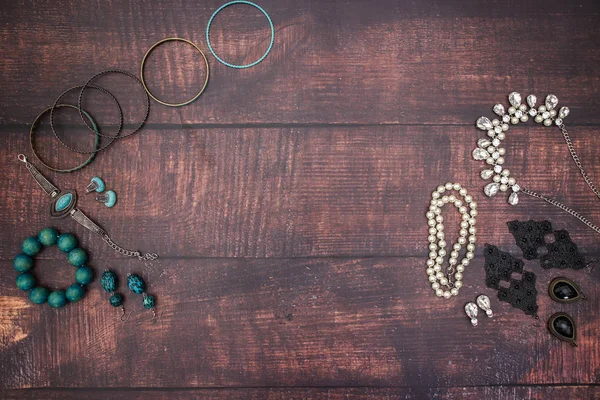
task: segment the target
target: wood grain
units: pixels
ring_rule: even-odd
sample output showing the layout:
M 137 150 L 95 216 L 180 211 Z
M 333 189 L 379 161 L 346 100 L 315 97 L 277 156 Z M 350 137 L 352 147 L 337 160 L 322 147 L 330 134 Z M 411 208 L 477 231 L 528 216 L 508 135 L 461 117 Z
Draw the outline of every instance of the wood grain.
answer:
M 349 127 L 242 129 L 185 129 L 180 131 L 144 130 L 138 137 L 129 138 L 100 154 L 90 167 L 76 174 L 48 174 L 59 187 L 82 189 L 93 175 L 102 175 L 119 195 L 118 205 L 112 209 L 101 207 L 88 195 L 80 199 L 80 207 L 110 232 L 114 239 L 125 246 L 158 253 L 164 257 L 266 257 L 427 255 L 427 231 L 425 216 L 431 193 L 439 184 L 450 180 L 462 183 L 480 203 L 481 218 L 479 229 L 481 242 L 491 242 L 515 251 L 517 247 L 504 224 L 511 219 L 551 219 L 556 227 L 568 229 L 584 252 L 596 254 L 597 241 L 579 221 L 536 199 L 523 198 L 519 207 L 506 204 L 506 195 L 490 199 L 482 194 L 484 183 L 478 175 L 483 164 L 472 161 L 471 152 L 482 132 L 473 127 L 414 127 Z M 536 125 L 514 129 L 512 140 L 507 140 L 507 164 L 522 185 L 553 196 L 600 223 L 597 200 L 581 179 L 558 130 L 551 134 Z M 69 220 L 48 221 L 46 214 L 48 199 L 15 156 L 24 150 L 22 137 L 12 133 L 0 153 L 0 167 L 7 171 L 9 179 L 0 182 L 0 191 L 6 193 L 9 206 L 20 211 L 18 220 L 10 212 L 0 216 L 3 226 L 15 230 L 26 221 L 28 230 L 0 241 L 0 258 L 10 259 L 25 237 L 51 223 L 64 231 L 76 230 L 98 258 L 115 257 L 116 253 Z M 600 177 L 600 164 L 594 162 L 598 139 L 595 127 L 581 127 L 572 135 L 582 161 L 593 178 Z M 49 138 L 45 143 L 56 143 L 55 138 Z
M 600 14 L 595 0 L 570 4 L 548 1 L 479 1 L 476 7 L 463 0 L 382 2 L 358 1 L 317 1 L 267 0 L 260 3 L 271 14 L 278 29 L 273 53 L 258 67 L 238 72 L 209 58 L 212 72 L 208 90 L 193 106 L 177 109 L 154 106 L 150 122 L 162 124 L 305 124 L 316 123 L 371 124 L 469 124 L 483 111 L 489 112 L 494 103 L 505 99 L 512 90 L 531 91 L 541 96 L 553 92 L 573 109 L 572 123 L 600 123 L 598 88 L 600 80 L 595 67 L 600 61 L 597 45 L 600 39 L 597 21 Z M 6 23 L 0 36 L 0 50 L 3 55 L 2 80 L 11 84 L 3 91 L 3 124 L 13 128 L 32 121 L 31 109 L 41 111 L 69 86 L 84 83 L 92 74 L 108 68 L 120 68 L 137 73 L 143 56 L 152 44 L 165 37 L 178 36 L 193 40 L 207 52 L 204 29 L 210 16 L 223 1 L 158 1 L 151 3 L 108 1 L 91 5 L 82 1 L 62 0 L 44 3 L 23 1 L 16 7 L 9 2 L 1 5 Z M 226 55 L 248 54 L 237 61 L 252 61 L 262 54 L 269 36 L 266 21 L 253 12 L 229 10 L 221 24 L 213 27 L 215 46 Z M 161 67 L 169 72 L 151 78 L 166 96 L 182 99 L 194 91 L 203 69 L 196 57 L 179 59 L 176 45 L 168 62 Z M 136 95 L 121 98 L 126 108 L 139 109 L 141 105 Z M 249 47 L 240 32 L 253 32 L 259 40 Z
M 222 1 L 161 0 L 152 2 L 59 0 L 52 2 L 21 1 L 0 3 L 0 80 L 0 204 L 0 398 L 223 399 L 599 399 L 600 356 L 598 348 L 599 268 L 577 271 L 543 271 L 534 260 L 525 266 L 538 275 L 539 322 L 499 302 L 485 286 L 481 245 L 465 276 L 465 286 L 457 299 L 446 303 L 433 297 L 424 273 L 427 234 L 424 215 L 431 191 L 442 182 L 457 181 L 466 186 L 479 202 L 478 238 L 521 256 L 505 225 L 510 219 L 550 219 L 555 227 L 567 229 L 588 260 L 600 256 L 597 236 L 575 219 L 538 200 L 523 198 L 516 208 L 482 195 L 481 165 L 471 160 L 471 151 L 481 135 L 473 123 L 514 90 L 540 96 L 554 92 L 572 111 L 566 121 L 581 160 L 596 183 L 600 178 L 598 156 L 600 31 L 598 2 L 422 0 L 384 1 L 261 1 L 277 28 L 272 54 L 257 67 L 240 71 L 224 67 L 208 54 L 204 37 L 207 20 Z M 70 220 L 51 220 L 45 215 L 48 200 L 15 157 L 28 152 L 29 123 L 63 91 L 104 69 L 121 68 L 137 74 L 144 52 L 157 41 L 173 35 L 195 41 L 209 56 L 211 78 L 206 92 L 190 106 L 174 109 L 153 104 L 145 130 L 110 147 L 81 172 L 64 175 L 41 170 L 59 187 L 82 191 L 92 175 L 100 175 L 119 196 L 117 207 L 109 210 L 82 193 L 79 206 L 125 247 L 160 253 L 160 260 L 146 264 L 121 257 Z M 107 297 L 96 281 L 83 301 L 58 310 L 33 305 L 15 286 L 12 260 L 24 238 L 49 225 L 77 233 L 96 271 L 115 269 L 123 282 L 128 272 L 141 273 L 158 301 L 159 320 L 153 324 L 139 297 L 127 292 L 126 308 L 134 313 L 126 323 L 119 322 L 119 311 L 108 306 Z M 507 164 L 523 186 L 557 198 L 600 223 L 597 200 L 581 180 L 557 129 L 527 124 L 509 130 Z M 269 32 L 261 14 L 242 5 L 217 17 L 211 36 L 215 49 L 229 61 L 242 63 L 257 59 L 267 47 Z M 147 76 L 150 88 L 168 101 L 191 97 L 206 74 L 192 48 L 177 44 L 160 48 L 149 59 Z M 143 115 L 141 89 L 125 77 L 111 76 L 96 82 L 114 93 L 123 107 L 127 130 Z M 40 254 L 35 276 L 52 287 L 65 287 L 73 281 L 73 270 L 55 248 Z M 556 311 L 569 312 L 578 324 L 579 348 L 571 348 L 551 337 L 543 324 Z M 565 306 L 552 302 L 545 293 L 551 279 L 562 274 L 579 283 L 589 300 Z M 49 132 L 45 116 L 36 142 L 44 158 L 64 167 L 84 158 L 63 150 Z M 56 120 L 61 137 L 73 146 L 89 147 L 91 138 L 75 112 L 60 112 Z M 117 122 L 113 105 L 100 94 L 89 92 L 82 104 L 109 134 Z M 489 294 L 496 317 L 472 329 L 461 307 L 480 293 Z M 447 218 L 447 232 L 455 232 L 456 215 Z M 77 92 L 63 99 L 75 103 Z

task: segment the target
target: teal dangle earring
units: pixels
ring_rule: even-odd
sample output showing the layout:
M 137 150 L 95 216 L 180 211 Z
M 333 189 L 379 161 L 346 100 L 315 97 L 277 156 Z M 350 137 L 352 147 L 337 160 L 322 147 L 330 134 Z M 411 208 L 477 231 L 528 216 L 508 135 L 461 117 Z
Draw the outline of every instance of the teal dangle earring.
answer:
M 129 317 L 125 318 L 125 312 L 123 304 L 124 297 L 120 293 L 116 293 L 117 283 L 117 276 L 113 271 L 106 269 L 102 275 L 100 281 L 101 285 L 105 291 L 111 295 L 109 299 L 111 306 L 120 308 L 122 313 L 120 318 L 124 323 Z
M 143 294 L 143 299 L 142 303 L 144 308 L 152 310 L 154 320 L 156 318 L 155 305 L 156 304 L 155 297 L 146 293 L 146 285 L 143 279 L 139 275 L 135 274 L 129 274 L 127 280 L 130 291 L 136 294 Z

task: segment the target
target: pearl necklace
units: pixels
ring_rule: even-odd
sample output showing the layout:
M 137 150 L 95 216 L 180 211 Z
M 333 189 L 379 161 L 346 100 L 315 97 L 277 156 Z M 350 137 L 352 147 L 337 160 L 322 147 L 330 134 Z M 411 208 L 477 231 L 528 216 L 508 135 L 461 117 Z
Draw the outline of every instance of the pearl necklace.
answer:
M 429 258 L 426 263 L 427 267 L 426 271 L 432 288 L 438 297 L 443 297 L 447 299 L 458 294 L 459 290 L 462 286 L 463 273 L 465 268 L 474 257 L 476 237 L 476 228 L 477 204 L 464 188 L 459 184 L 450 182 L 440 186 L 433 192 L 429 210 L 426 214 L 429 228 Z M 457 208 L 461 215 L 459 236 L 451 252 L 445 272 L 442 272 L 442 264 L 447 253 L 444 231 L 443 218 L 441 214 L 441 207 L 448 203 L 452 204 Z M 459 253 L 465 243 L 467 250 L 459 265 L 458 263 Z M 455 194 L 445 195 L 444 192 L 456 190 L 462 198 L 462 202 Z

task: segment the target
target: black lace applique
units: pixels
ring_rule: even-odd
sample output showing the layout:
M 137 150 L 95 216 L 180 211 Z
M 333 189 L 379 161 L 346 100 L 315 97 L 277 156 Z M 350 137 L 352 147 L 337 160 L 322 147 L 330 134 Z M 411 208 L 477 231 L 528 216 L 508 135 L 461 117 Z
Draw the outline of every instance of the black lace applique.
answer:
M 571 239 L 568 232 L 565 230 L 554 231 L 555 242 L 547 244 L 548 253 L 541 257 L 541 265 L 543 269 L 555 268 L 564 269 L 568 268 L 577 270 L 582 269 L 586 266 L 584 258 L 579 252 L 576 244 Z
M 524 222 L 514 220 L 507 223 L 508 229 L 515 239 L 517 246 L 519 246 L 523 252 L 523 257 L 528 260 L 540 258 L 541 266 L 544 269 L 556 268 L 563 269 L 581 269 L 586 266 L 584 258 L 579 252 L 577 246 L 571 239 L 568 232 L 564 230 L 553 231 L 550 221 L 535 221 L 531 220 Z M 540 257 L 539 248 L 545 248 L 547 251 Z M 550 242 L 550 237 L 554 236 L 554 241 Z
M 533 272 L 523 271 L 524 262 L 516 258 L 492 245 L 486 244 L 484 249 L 486 278 L 486 286 L 493 288 L 498 290 L 498 300 L 509 303 L 514 307 L 523 311 L 528 315 L 537 316 L 538 305 L 537 304 L 536 276 Z M 521 273 L 521 279 L 515 279 L 510 276 L 514 273 Z M 500 281 L 507 281 L 510 285 L 505 288 L 500 285 Z
M 507 288 L 501 287 L 498 292 L 498 297 L 500 300 L 508 303 L 515 308 L 520 309 L 528 315 L 535 316 L 537 315 L 538 308 L 537 301 L 537 291 L 535 286 L 536 280 L 536 274 L 526 271 L 522 275 L 522 279 L 518 280 L 514 279 L 510 279 L 510 286 Z
M 523 261 L 513 257 L 509 253 L 501 251 L 496 247 L 492 245 L 486 244 L 484 250 L 486 278 L 486 286 L 491 288 L 498 289 L 500 288 L 500 281 L 510 281 L 512 273 L 522 273 L 524 264 Z
M 544 239 L 545 236 L 552 233 L 552 224 L 548 221 L 542 221 L 540 222 L 531 220 L 524 222 L 515 220 L 507 223 L 508 228 L 510 233 L 514 236 L 517 246 L 520 247 L 523 253 L 523 257 L 528 260 L 531 260 L 539 258 L 538 248 L 543 247 L 547 245 Z

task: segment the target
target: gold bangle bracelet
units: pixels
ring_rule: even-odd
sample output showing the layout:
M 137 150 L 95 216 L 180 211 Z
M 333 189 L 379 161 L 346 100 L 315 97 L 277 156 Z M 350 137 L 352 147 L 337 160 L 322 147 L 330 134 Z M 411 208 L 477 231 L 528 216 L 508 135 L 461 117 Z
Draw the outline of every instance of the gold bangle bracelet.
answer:
M 187 105 L 191 103 L 197 99 L 204 91 L 207 85 L 209 78 L 209 65 L 206 56 L 198 46 L 192 42 L 188 40 L 180 38 L 173 37 L 164 39 L 156 43 L 148 50 L 144 56 L 141 64 L 140 77 L 144 88 L 150 97 L 157 102 L 163 105 L 171 107 L 179 107 Z M 200 91 L 191 99 L 185 102 L 176 104 L 174 103 L 169 103 L 162 101 L 153 95 L 147 87 L 144 75 L 144 70 L 146 61 L 150 53 L 157 47 L 162 44 L 171 41 L 178 41 L 186 43 L 194 47 L 202 56 L 204 60 L 206 68 L 206 77 L 203 85 Z

